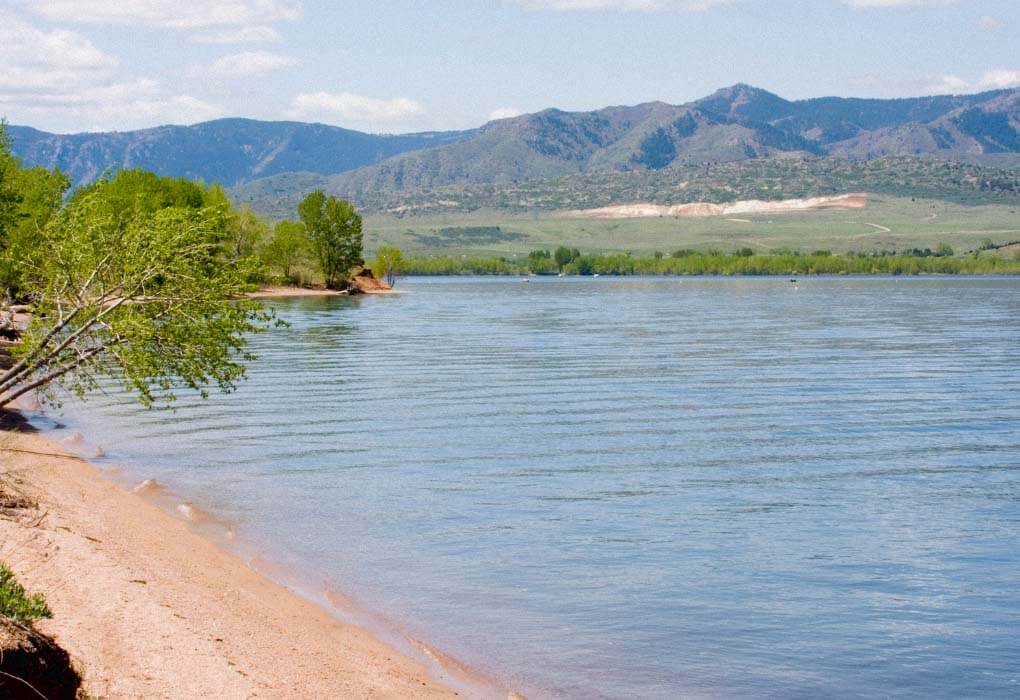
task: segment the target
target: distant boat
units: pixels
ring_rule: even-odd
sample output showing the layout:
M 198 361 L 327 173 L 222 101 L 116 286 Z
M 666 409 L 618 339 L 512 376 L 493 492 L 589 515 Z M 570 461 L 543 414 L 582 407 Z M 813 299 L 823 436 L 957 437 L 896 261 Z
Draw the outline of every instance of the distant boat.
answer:
M 596 273 L 592 276 L 595 277 L 596 277 L 596 278 L 600 276 L 599 273 Z

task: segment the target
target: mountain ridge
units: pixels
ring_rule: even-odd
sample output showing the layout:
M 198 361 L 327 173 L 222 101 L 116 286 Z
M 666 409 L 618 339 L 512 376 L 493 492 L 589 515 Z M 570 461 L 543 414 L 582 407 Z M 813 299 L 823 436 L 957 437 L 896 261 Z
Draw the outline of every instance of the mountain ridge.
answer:
M 242 118 L 222 118 L 188 126 L 166 125 L 131 131 L 53 134 L 25 126 L 7 125 L 13 151 L 28 165 L 60 168 L 68 174 L 76 185 L 87 184 L 111 169 L 139 167 L 167 176 L 182 177 L 233 186 L 254 179 L 286 172 L 304 171 L 330 175 L 371 164 L 406 151 L 437 146 L 470 136 L 474 130 L 401 134 L 371 134 L 324 124 L 292 121 L 264 121 Z
M 438 148 L 405 153 L 374 165 L 328 177 L 329 190 L 356 197 L 361 193 L 382 190 L 416 191 L 454 185 L 494 184 L 547 179 L 587 173 L 654 170 L 698 164 L 772 158 L 833 156 L 857 161 L 894 156 L 929 156 L 950 160 L 980 160 L 989 155 L 1020 152 L 1020 90 L 999 90 L 973 94 L 878 100 L 863 98 L 819 98 L 791 102 L 767 91 L 741 83 L 682 106 L 656 102 L 584 112 L 568 112 L 552 109 L 486 124 L 470 138 Z
M 905 156 L 972 162 L 1020 163 L 1020 89 L 1003 89 L 971 94 L 888 99 L 827 97 L 792 100 L 740 82 L 679 106 L 660 101 L 575 112 L 554 108 L 492 121 L 472 130 L 388 135 L 369 134 L 327 125 L 228 118 L 187 126 L 163 126 L 139 131 L 56 135 L 25 127 L 9 126 L 14 152 L 28 164 L 65 169 L 77 185 L 91 181 L 112 168 L 141 167 L 165 175 L 219 182 L 240 192 L 269 191 L 278 200 L 295 198 L 300 191 L 315 186 L 362 202 L 381 192 L 418 193 L 452 187 L 493 185 L 609 173 L 655 171 L 704 164 L 770 159 L 834 157 L 853 161 Z

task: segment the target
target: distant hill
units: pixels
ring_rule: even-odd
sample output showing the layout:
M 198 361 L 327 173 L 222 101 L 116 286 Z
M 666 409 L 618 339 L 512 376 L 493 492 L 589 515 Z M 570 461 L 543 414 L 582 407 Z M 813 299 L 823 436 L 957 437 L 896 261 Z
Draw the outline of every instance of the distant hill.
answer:
M 232 186 L 258 178 L 286 172 L 302 171 L 330 175 L 366 166 L 407 151 L 448 144 L 472 135 L 472 131 L 425 133 L 398 135 L 374 135 L 326 125 L 295 122 L 267 122 L 245 119 L 221 119 L 190 126 L 163 126 L 136 131 L 84 133 L 64 135 L 53 134 L 22 126 L 8 126 L 14 152 L 27 164 L 58 168 L 69 174 L 76 185 L 92 182 L 106 171 L 124 168 L 142 168 L 162 175 L 195 179 Z
M 1020 159 L 1020 89 L 891 100 L 828 97 L 793 102 L 761 89 L 739 83 L 682 106 L 658 102 L 571 113 L 554 109 L 492 122 L 472 131 L 379 136 L 316 124 L 225 119 L 187 127 L 168 126 L 133 132 L 58 136 L 22 127 L 10 127 L 15 152 L 28 163 L 61 167 L 78 183 L 89 181 L 110 168 L 141 167 L 163 174 L 215 181 L 233 187 L 236 197 L 265 212 L 290 212 L 300 196 L 315 186 L 350 198 L 361 206 L 392 210 L 413 201 L 416 208 L 433 193 L 466 189 L 479 194 L 471 201 L 508 201 L 505 195 L 516 183 L 543 183 L 568 177 L 571 191 L 583 192 L 585 179 L 624 173 L 666 173 L 654 182 L 684 181 L 670 176 L 701 166 L 752 161 L 835 159 L 848 162 L 907 157 L 978 163 L 1005 169 L 987 178 L 1012 182 Z M 825 167 L 811 166 L 797 183 L 829 188 Z M 967 199 L 984 197 L 985 191 L 947 181 L 945 190 Z M 635 192 L 634 179 L 611 177 L 613 193 Z M 940 191 L 937 170 L 924 173 L 925 191 Z M 481 191 L 488 187 L 500 190 L 491 196 Z M 901 163 L 887 170 L 901 172 Z
M 616 204 L 641 203 L 672 205 L 698 202 L 722 203 L 749 199 L 776 200 L 866 192 L 897 197 L 944 200 L 961 204 L 1006 204 L 1020 207 L 1020 171 L 916 156 L 889 156 L 868 160 L 854 160 L 833 156 L 787 156 L 716 163 L 676 164 L 657 170 L 589 171 L 552 178 L 489 183 L 463 183 L 411 189 L 369 188 L 353 193 L 345 192 L 362 211 L 404 216 L 462 213 L 484 210 L 512 213 L 532 213 L 597 208 Z M 235 200 L 275 218 L 293 217 L 297 201 L 303 193 L 316 189 L 332 190 L 343 176 L 331 177 L 307 174 L 284 174 L 242 185 L 230 192 Z
M 834 98 L 788 101 L 765 90 L 739 84 L 687 105 L 674 106 L 659 102 L 576 113 L 551 110 L 488 123 L 470 138 L 438 148 L 405 154 L 331 180 L 332 190 L 355 193 L 369 190 L 429 188 L 457 183 L 470 184 L 544 179 L 582 172 L 656 170 L 679 165 L 726 162 L 782 156 L 831 155 L 855 159 L 869 159 L 895 155 L 927 155 L 948 159 L 978 159 L 985 154 L 1020 153 L 1020 90 L 1003 90 L 971 95 L 886 100 Z

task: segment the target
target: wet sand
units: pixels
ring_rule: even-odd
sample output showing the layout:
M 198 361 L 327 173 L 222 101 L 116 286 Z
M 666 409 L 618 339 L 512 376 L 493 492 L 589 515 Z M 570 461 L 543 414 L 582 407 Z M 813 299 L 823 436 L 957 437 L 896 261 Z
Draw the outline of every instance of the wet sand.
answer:
M 158 506 L 106 479 L 96 467 L 37 434 L 0 432 L 0 475 L 4 482 L 38 502 L 38 509 L 0 512 L 0 559 L 10 565 L 29 590 L 43 592 L 55 616 L 40 622 L 37 627 L 53 636 L 76 660 L 90 695 L 108 698 L 445 698 L 507 695 L 495 688 L 465 692 L 455 668 L 448 673 L 396 651 L 366 630 L 337 619 L 325 610 L 268 579 Z

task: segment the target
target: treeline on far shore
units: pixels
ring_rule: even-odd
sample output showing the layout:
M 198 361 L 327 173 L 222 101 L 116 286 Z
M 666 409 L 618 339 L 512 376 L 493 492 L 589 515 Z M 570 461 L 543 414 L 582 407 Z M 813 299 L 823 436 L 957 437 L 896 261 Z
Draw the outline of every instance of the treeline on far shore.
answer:
M 644 256 L 625 254 L 581 254 L 577 249 L 566 252 L 534 251 L 525 258 L 414 257 L 404 260 L 402 274 L 415 276 L 436 275 L 638 275 L 661 276 L 700 275 L 827 275 L 1020 274 L 1020 253 L 1005 255 L 995 250 L 980 250 L 958 256 L 943 248 L 935 251 L 915 250 L 898 253 L 849 253 L 837 255 L 827 251 L 804 253 L 793 251 L 777 251 L 767 254 L 756 254 L 746 248 L 730 254 L 714 251 L 679 250 L 669 255 L 660 253 Z

